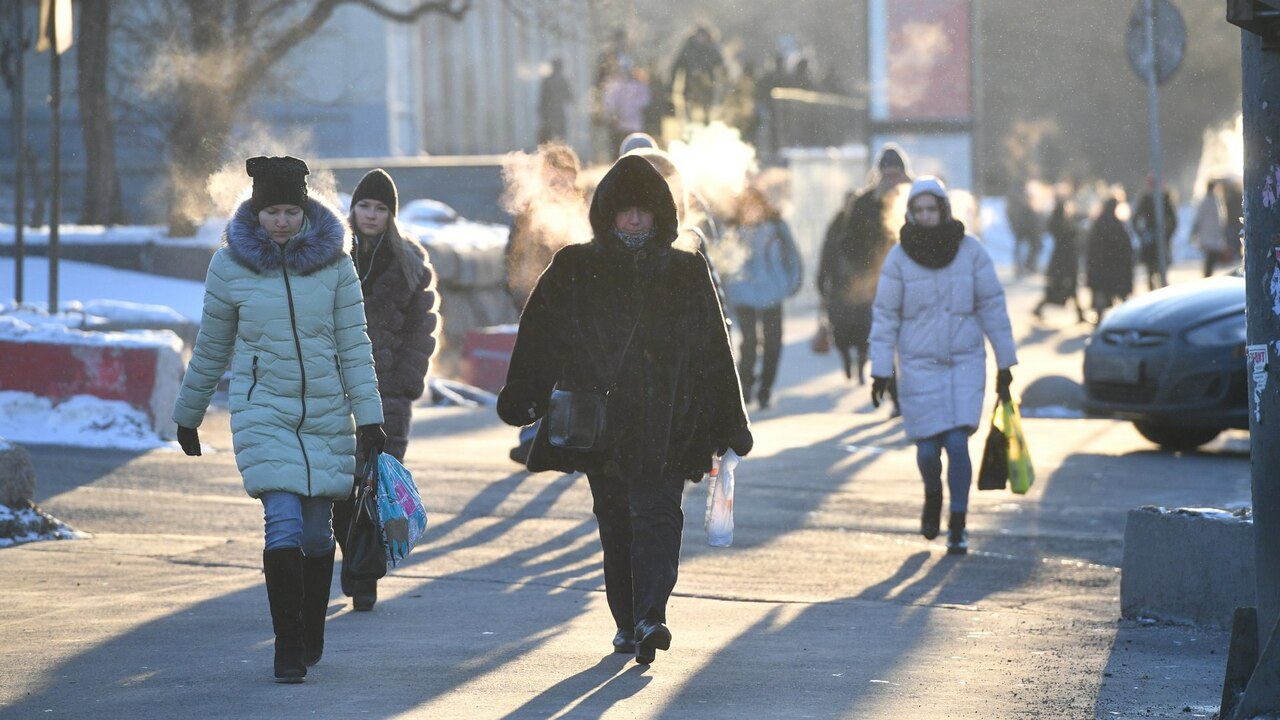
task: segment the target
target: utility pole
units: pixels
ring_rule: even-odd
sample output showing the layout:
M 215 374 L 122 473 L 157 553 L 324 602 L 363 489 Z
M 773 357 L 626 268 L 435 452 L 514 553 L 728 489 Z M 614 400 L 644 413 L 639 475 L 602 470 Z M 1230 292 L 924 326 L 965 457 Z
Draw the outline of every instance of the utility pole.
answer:
M 59 313 L 58 294 L 58 275 L 60 212 L 60 196 L 61 92 L 61 60 L 60 51 L 57 46 L 57 24 L 59 12 L 55 9 L 50 12 L 48 27 L 48 36 L 51 47 L 51 88 L 50 92 L 51 120 L 51 181 L 52 185 L 48 241 L 48 313 L 55 314 Z
M 27 153 L 25 119 L 26 114 L 24 72 L 24 58 L 27 38 L 23 10 L 25 3 L 20 1 L 16 3 L 15 71 L 16 105 L 15 109 L 16 151 L 14 165 L 15 187 L 15 302 L 19 307 L 24 303 L 25 217 L 25 184 L 24 161 Z
M 1223 718 L 1250 718 L 1280 714 L 1280 635 L 1276 621 L 1280 618 L 1280 360 L 1280 315 L 1275 307 L 1280 298 L 1280 188 L 1276 178 L 1280 160 L 1280 145 L 1273 142 L 1280 134 L 1277 112 L 1280 108 L 1280 0 L 1227 0 L 1227 21 L 1242 27 L 1242 104 L 1244 131 L 1244 244 L 1247 315 L 1247 357 L 1251 442 L 1251 485 L 1256 576 L 1256 645 L 1241 636 L 1244 611 L 1238 610 L 1224 693 Z M 1248 677 L 1236 708 L 1227 707 L 1235 698 L 1244 677 Z
M 1155 45 L 1155 9 L 1153 0 L 1145 0 L 1145 50 L 1148 58 L 1152 58 L 1147 76 L 1150 122 L 1150 134 L 1152 150 L 1153 198 L 1153 205 L 1155 209 L 1155 238 L 1158 274 L 1160 279 L 1160 286 L 1168 285 L 1167 272 L 1168 260 L 1166 256 L 1165 233 L 1165 209 L 1162 172 L 1162 160 L 1160 142 L 1158 77 L 1159 73 Z

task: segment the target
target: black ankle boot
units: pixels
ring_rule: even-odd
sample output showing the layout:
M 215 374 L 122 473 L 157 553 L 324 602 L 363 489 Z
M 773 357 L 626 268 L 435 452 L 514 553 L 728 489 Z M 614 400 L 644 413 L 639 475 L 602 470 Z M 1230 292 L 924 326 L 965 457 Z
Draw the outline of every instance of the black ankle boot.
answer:
M 302 613 L 303 641 L 303 664 L 309 667 L 319 662 L 323 653 L 324 643 L 324 629 L 329 601 L 335 552 L 331 549 L 327 554 L 317 557 L 304 557 L 302 563 L 303 594 Z
M 927 539 L 931 540 L 936 538 L 940 531 L 940 518 L 942 503 L 942 491 L 934 492 L 926 491 L 921 521 L 921 533 Z
M 300 548 L 283 548 L 274 550 L 265 550 L 263 554 L 263 565 L 275 637 L 274 672 L 276 683 L 302 683 L 307 673 L 303 658 L 302 626 L 303 570 L 303 556 Z
M 947 542 L 947 555 L 962 555 L 967 554 L 968 547 L 967 538 L 967 533 L 965 529 L 966 517 L 966 512 L 951 512 L 949 522 L 949 534 Z

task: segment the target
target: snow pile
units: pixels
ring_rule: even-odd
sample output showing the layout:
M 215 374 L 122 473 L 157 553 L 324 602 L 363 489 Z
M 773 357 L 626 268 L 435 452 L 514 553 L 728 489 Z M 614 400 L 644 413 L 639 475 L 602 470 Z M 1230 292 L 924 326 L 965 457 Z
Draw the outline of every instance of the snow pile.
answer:
M 45 512 L 33 504 L 24 508 L 12 508 L 0 503 L 0 548 L 26 543 L 44 540 L 86 539 L 91 536 L 74 529 Z
M 33 342 L 101 346 L 111 345 L 122 347 L 155 347 L 170 348 L 179 353 L 183 350 L 182 342 L 174 332 L 167 330 L 132 330 L 120 332 L 88 332 L 68 327 L 64 323 L 70 320 L 81 322 L 81 317 L 72 315 L 50 316 L 24 314 L 15 315 L 0 315 L 0 340 L 19 342 Z M 105 319 L 98 319 L 89 324 L 105 324 Z M 28 320 L 38 323 L 33 325 Z
M 0 436 L 24 444 L 55 444 L 99 448 L 116 448 L 132 450 L 145 450 L 161 447 L 175 447 L 174 443 L 162 440 L 152 427 L 152 422 L 145 414 L 120 401 L 105 400 L 87 395 L 78 395 L 56 404 L 46 398 L 19 391 L 0 391 Z

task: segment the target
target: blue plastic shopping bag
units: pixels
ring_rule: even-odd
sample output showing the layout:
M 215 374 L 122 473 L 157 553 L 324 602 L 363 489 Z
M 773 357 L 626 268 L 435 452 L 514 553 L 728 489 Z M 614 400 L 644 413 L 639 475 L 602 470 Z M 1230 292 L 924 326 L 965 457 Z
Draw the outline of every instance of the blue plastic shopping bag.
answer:
M 377 501 L 385 547 L 388 562 L 393 566 L 406 557 L 424 534 L 427 526 L 427 515 L 418 490 L 409 471 L 391 455 L 384 453 L 376 453 L 376 461 L 371 460 L 377 494 Z

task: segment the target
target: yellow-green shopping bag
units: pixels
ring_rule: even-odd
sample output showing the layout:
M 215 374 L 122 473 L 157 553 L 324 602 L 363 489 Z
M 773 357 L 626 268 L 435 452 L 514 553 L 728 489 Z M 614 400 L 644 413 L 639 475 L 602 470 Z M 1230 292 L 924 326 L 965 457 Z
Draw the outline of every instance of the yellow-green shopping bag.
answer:
M 1025 494 L 1034 482 L 1034 470 L 1031 457 L 1021 422 L 1021 417 L 1016 398 L 1001 402 L 993 424 L 1007 437 L 1008 447 L 1009 486 L 1014 493 Z

